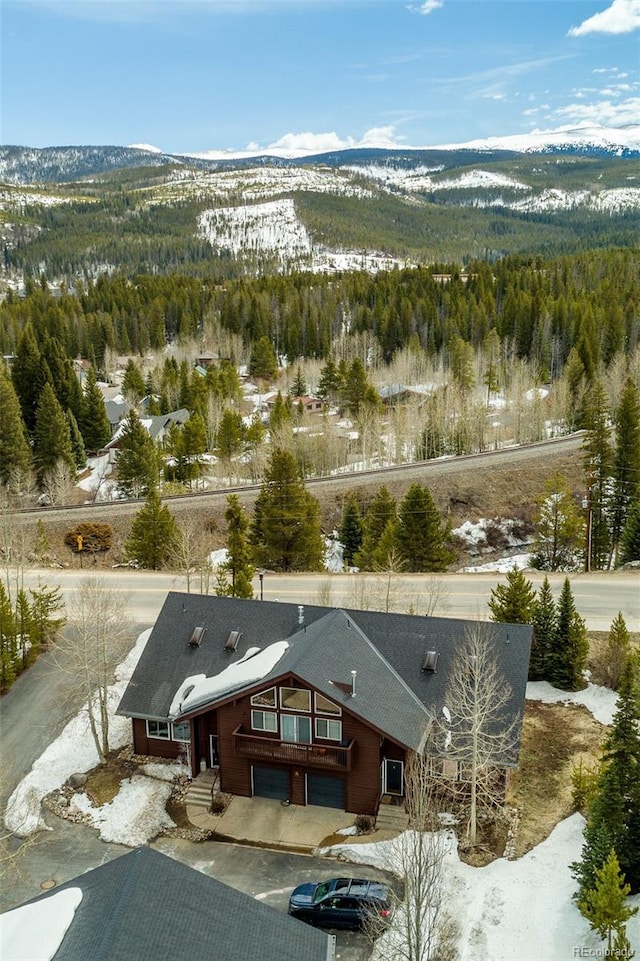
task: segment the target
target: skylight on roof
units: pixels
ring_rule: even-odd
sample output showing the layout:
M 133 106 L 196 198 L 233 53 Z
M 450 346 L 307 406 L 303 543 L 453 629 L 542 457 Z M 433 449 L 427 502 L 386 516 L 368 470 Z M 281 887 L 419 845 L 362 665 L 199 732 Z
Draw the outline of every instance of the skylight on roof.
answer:
M 422 671 L 427 672 L 435 673 L 437 669 L 437 665 L 440 653 L 434 650 L 430 650 L 425 654 L 422 666 Z
M 224 649 L 228 651 L 235 651 L 242 636 L 242 632 L 236 630 L 230 632 L 225 642 Z

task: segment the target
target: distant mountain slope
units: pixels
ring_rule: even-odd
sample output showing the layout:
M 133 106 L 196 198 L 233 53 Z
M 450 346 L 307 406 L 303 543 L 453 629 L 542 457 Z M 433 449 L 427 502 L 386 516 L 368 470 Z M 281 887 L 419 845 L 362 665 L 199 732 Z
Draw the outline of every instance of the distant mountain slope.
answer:
M 490 149 L 416 150 L 349 150 L 292 160 L 265 156 L 222 161 L 173 156 L 142 147 L 0 148 L 0 241 L 5 249 L 0 278 L 19 285 L 24 272 L 59 278 L 119 271 L 129 274 L 179 272 L 221 278 L 298 270 L 386 269 L 398 265 L 500 258 L 509 254 L 546 255 L 637 244 L 640 209 L 640 165 L 637 158 L 617 151 L 596 153 L 582 139 L 583 153 L 510 151 Z M 632 131 L 626 130 L 626 150 L 631 150 Z

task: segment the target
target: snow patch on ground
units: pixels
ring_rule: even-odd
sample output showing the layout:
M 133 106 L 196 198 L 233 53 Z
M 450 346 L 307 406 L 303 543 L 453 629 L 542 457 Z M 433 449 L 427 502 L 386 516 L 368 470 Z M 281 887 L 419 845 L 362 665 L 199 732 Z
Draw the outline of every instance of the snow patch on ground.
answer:
M 460 568 L 458 573 L 507 573 L 514 570 L 527 570 L 530 566 L 530 553 L 520 554 L 478 565 Z
M 581 814 L 575 814 L 558 824 L 549 837 L 517 861 L 499 859 L 482 868 L 472 867 L 460 861 L 454 835 L 448 835 L 444 866 L 446 901 L 451 907 L 460 929 L 461 961 L 562 961 L 579 956 L 594 957 L 597 950 L 603 951 L 603 942 L 593 933 L 572 898 L 576 886 L 568 866 L 580 857 L 585 822 Z M 338 845 L 325 850 L 332 856 L 389 870 L 400 861 L 402 847 L 411 839 L 410 831 L 398 838 L 374 844 Z M 390 954 L 389 946 L 393 943 L 393 928 L 376 942 L 371 961 L 384 961 Z M 627 934 L 633 947 L 640 948 L 640 920 L 637 915 L 628 923 Z M 640 896 L 629 899 L 631 904 L 640 904 Z M 585 953 L 579 955 L 574 952 L 583 948 Z
M 616 692 L 608 688 L 589 683 L 584 690 L 573 692 L 564 691 L 554 687 L 546 681 L 538 681 L 536 682 L 528 682 L 526 690 L 526 699 L 540 701 L 545 703 L 582 704 L 588 709 L 596 720 L 605 725 L 611 725 L 616 708 L 617 696 Z
M 70 810 L 74 809 L 87 816 L 94 827 L 98 828 L 102 841 L 116 843 L 134 847 L 145 844 L 164 829 L 175 826 L 164 808 L 172 790 L 172 785 L 164 781 L 134 774 L 129 780 L 123 782 L 116 797 L 109 803 L 96 808 L 86 794 L 78 793 L 73 795 L 70 802 Z
M 41 814 L 41 804 L 44 797 L 64 784 L 70 775 L 89 771 L 100 762 L 90 729 L 88 713 L 85 707 L 66 726 L 60 734 L 34 763 L 31 770 L 15 789 L 8 801 L 4 821 L 7 828 L 20 837 L 25 837 L 47 828 Z M 115 715 L 115 711 L 151 632 L 149 628 L 140 634 L 134 647 L 127 657 L 116 670 L 116 683 L 109 688 L 108 698 L 109 708 L 109 731 L 111 748 L 117 749 L 131 743 L 131 723 L 129 719 Z

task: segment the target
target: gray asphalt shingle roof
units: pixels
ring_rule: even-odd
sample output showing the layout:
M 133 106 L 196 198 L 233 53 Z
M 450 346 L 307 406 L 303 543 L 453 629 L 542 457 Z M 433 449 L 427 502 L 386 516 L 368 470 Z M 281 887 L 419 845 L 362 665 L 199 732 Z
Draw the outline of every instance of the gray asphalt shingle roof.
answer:
M 298 605 L 170 592 L 118 708 L 118 714 L 157 719 L 167 718 L 174 696 L 187 677 L 200 674 L 211 678 L 242 658 L 250 647 L 264 648 L 277 641 L 288 640 L 289 648 L 277 664 L 259 683 L 292 673 L 396 741 L 415 750 L 421 746 L 431 718 L 439 714 L 444 703 L 445 690 L 455 650 L 464 638 L 465 629 L 478 623 L 455 619 L 353 610 L 343 611 L 312 605 L 303 606 L 304 625 L 300 624 Z M 501 673 L 512 689 L 511 714 L 522 715 L 524 704 L 532 631 L 528 625 L 491 624 Z M 439 657 L 436 673 L 421 670 L 426 651 L 437 650 Z M 225 650 L 224 643 L 233 629 L 243 633 L 235 652 Z M 350 685 L 353 670 L 357 671 L 355 698 L 331 682 Z M 207 627 L 200 646 L 188 644 L 195 627 Z
M 219 961 L 326 961 L 330 956 L 328 935 L 273 909 L 255 899 L 152 849 L 141 847 L 57 887 L 56 891 L 80 887 L 83 896 L 71 923 L 52 961 L 201 961 L 206 957 Z M 47 899 L 54 891 L 32 900 L 30 904 Z

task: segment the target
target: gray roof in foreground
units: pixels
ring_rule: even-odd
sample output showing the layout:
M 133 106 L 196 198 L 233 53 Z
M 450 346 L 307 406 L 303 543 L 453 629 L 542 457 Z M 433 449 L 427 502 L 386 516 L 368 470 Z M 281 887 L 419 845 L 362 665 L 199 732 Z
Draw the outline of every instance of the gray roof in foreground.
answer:
M 82 875 L 29 902 L 35 904 L 64 889 L 80 888 L 83 896 L 70 925 L 52 961 L 201 961 L 206 958 L 229 961 L 328 961 L 330 940 L 327 935 L 155 850 L 141 847 Z
M 251 647 L 263 649 L 277 641 L 288 640 L 289 648 L 274 668 L 258 684 L 292 673 L 401 744 L 416 750 L 421 747 L 431 719 L 441 711 L 453 657 L 469 626 L 477 626 L 477 621 L 367 611 L 345 610 L 305 604 L 303 611 L 304 624 L 299 624 L 299 605 L 172 592 L 168 595 L 117 711 L 123 715 L 166 719 L 174 696 L 187 677 L 200 674 L 211 677 L 242 658 Z M 532 635 L 531 626 L 493 623 L 485 626 L 493 631 L 500 672 L 513 691 L 508 713 L 522 716 Z M 426 653 L 432 649 L 439 654 L 436 673 L 421 670 Z M 242 632 L 236 651 L 225 651 L 225 641 L 231 631 Z M 195 627 L 207 628 L 200 646 L 190 646 L 189 641 Z M 356 671 L 356 697 L 340 687 L 351 683 L 352 671 Z M 229 694 L 212 699 L 212 705 Z

